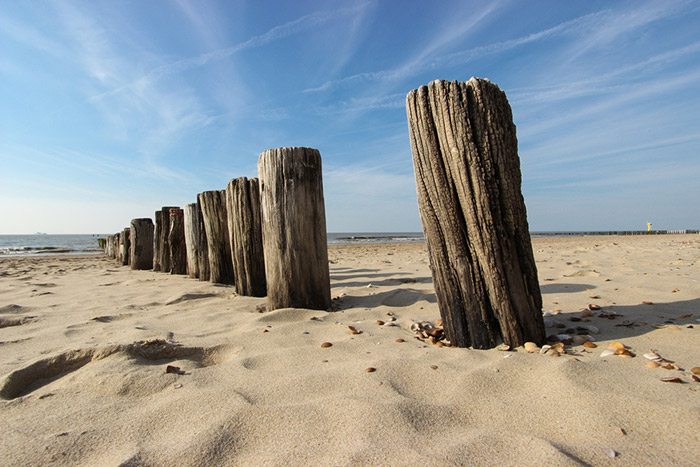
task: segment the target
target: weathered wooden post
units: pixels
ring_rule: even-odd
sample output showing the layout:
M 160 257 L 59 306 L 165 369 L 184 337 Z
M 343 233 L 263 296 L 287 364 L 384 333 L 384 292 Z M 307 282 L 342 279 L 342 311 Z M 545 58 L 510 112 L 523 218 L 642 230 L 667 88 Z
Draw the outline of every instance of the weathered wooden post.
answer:
M 487 80 L 473 78 L 466 82 L 436 80 L 407 94 L 407 110 L 420 214 L 428 247 L 435 289 L 447 337 L 453 345 L 461 347 L 492 348 L 502 341 L 514 347 L 529 341 L 544 344 L 545 334 L 541 310 L 542 302 L 521 189 L 521 177 L 515 126 L 505 93 Z
M 171 268 L 170 263 L 170 250 L 168 242 L 170 226 L 170 210 L 179 208 L 175 206 L 167 206 L 155 212 L 155 231 L 154 235 L 155 239 L 154 258 L 154 271 L 170 272 Z
M 115 255 L 115 258 L 118 265 L 121 265 L 122 261 L 122 238 L 121 236 L 122 232 L 117 232 L 115 235 L 116 257 Z
M 185 241 L 184 223 L 183 210 L 179 208 L 171 208 L 169 211 L 169 218 L 170 224 L 168 237 L 170 270 L 171 274 L 186 274 L 187 270 L 186 248 Z
M 198 231 L 198 263 L 199 281 L 209 281 L 210 277 L 210 271 L 207 236 L 202 213 L 201 203 L 198 198 L 197 203 L 197 213 L 199 226 Z
M 187 263 L 187 273 L 191 278 L 195 278 L 199 277 L 198 257 L 199 221 L 199 215 L 196 202 L 185 205 L 183 212 L 184 228 Z
M 112 246 L 113 254 L 112 258 L 116 260 L 119 258 L 119 249 L 120 251 L 119 244 L 119 235 L 120 234 L 116 233 L 112 236 Z
M 112 235 L 108 235 L 106 241 L 105 251 L 105 255 L 109 258 L 113 257 L 112 256 L 112 246 L 113 244 Z
M 235 284 L 232 260 L 228 233 L 225 193 L 224 189 L 202 192 L 198 196 L 202 209 L 202 216 L 208 244 L 208 253 L 210 269 L 210 281 L 215 283 L 230 284 Z
M 321 161 L 320 153 L 317 149 L 298 147 L 265 150 L 259 157 L 258 170 L 260 185 L 263 243 L 268 294 L 268 309 L 272 310 L 287 307 L 294 307 L 327 310 L 330 306 L 330 287 Z
M 130 225 L 131 257 L 131 269 L 138 270 L 149 270 L 153 268 L 153 262 L 154 256 L 153 252 L 154 246 L 154 224 L 150 218 L 138 218 L 131 220 Z
M 120 261 L 121 265 L 125 265 L 125 266 L 130 264 L 130 228 L 125 228 L 120 235 L 120 245 L 121 249 L 120 256 Z
M 229 238 L 231 247 L 235 280 L 237 292 L 239 295 L 262 297 L 266 295 L 266 282 L 262 238 L 262 230 L 260 208 L 259 184 L 257 177 L 249 180 L 245 177 L 232 179 L 228 184 L 226 191 L 226 202 L 227 206 Z

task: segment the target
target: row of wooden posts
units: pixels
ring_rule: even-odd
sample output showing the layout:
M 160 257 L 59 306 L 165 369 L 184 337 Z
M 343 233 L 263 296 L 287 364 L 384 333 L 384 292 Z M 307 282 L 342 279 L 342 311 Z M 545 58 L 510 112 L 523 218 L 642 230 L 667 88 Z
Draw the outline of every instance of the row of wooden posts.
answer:
M 234 285 L 239 295 L 267 297 L 269 309 L 295 307 L 326 310 L 331 302 L 320 151 L 310 148 L 296 147 L 273 149 L 263 152 L 258 161 L 258 178 L 233 178 L 224 190 L 206 191 L 197 195 L 197 201 L 182 208 L 167 206 L 155 212 L 155 225 L 150 218 L 133 219 L 128 228 L 107 238 L 105 253 L 122 265 L 130 265 L 132 269 L 157 271 L 175 274 L 185 274 L 203 281 Z
M 458 347 L 491 348 L 502 342 L 516 347 L 529 340 L 542 345 L 545 340 L 541 296 L 521 188 L 521 176 L 515 127 L 511 110 L 504 92 L 487 80 L 474 78 L 466 82 L 437 80 L 408 93 L 406 104 L 420 215 L 426 237 L 436 295 L 447 338 Z M 305 148 L 282 148 L 263 152 L 258 163 L 259 180 L 233 179 L 225 190 L 200 193 L 196 204 L 156 211 L 155 243 L 149 219 L 134 219 L 129 228 L 111 238 L 109 254 L 132 266 L 190 275 L 215 282 L 234 283 L 242 295 L 268 295 L 268 308 L 297 307 L 329 309 L 330 291 L 320 156 L 317 150 Z

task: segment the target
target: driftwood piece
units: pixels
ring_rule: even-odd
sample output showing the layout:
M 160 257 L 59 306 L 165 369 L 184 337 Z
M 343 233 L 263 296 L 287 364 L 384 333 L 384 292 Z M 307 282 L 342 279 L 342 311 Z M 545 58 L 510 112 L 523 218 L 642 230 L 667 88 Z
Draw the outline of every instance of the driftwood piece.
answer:
M 434 81 L 407 94 L 407 109 L 420 213 L 427 242 L 436 294 L 447 337 L 455 345 L 460 347 L 491 348 L 502 342 L 517 347 L 527 341 L 544 344 L 545 334 L 541 310 L 542 302 L 521 189 L 521 176 L 515 126 L 505 93 L 487 80 L 473 78 L 468 82 Z
M 253 178 L 249 180 L 245 177 L 232 179 L 227 185 L 226 196 L 229 237 L 231 248 L 237 293 L 246 296 L 262 297 L 266 295 L 266 285 L 265 268 L 263 252 L 259 189 L 258 178 Z
M 131 269 L 138 270 L 149 270 L 153 268 L 154 224 L 150 218 L 139 218 L 131 220 L 130 227 L 131 255 Z
M 198 265 L 199 281 L 209 281 L 210 277 L 210 269 L 208 251 L 208 243 L 206 231 L 202 214 L 201 203 L 198 198 L 197 202 L 198 224 L 199 222 L 198 234 Z
M 187 268 L 187 274 L 192 278 L 199 278 L 198 258 L 199 238 L 199 213 L 196 203 L 186 204 L 183 211 L 184 229 L 186 250 Z
M 208 243 L 208 253 L 210 269 L 210 281 L 215 283 L 230 284 L 235 284 L 232 260 L 228 233 L 225 191 L 220 190 L 202 192 L 198 196 L 202 209 L 202 216 Z
M 168 239 L 170 271 L 171 274 L 187 274 L 187 254 L 185 242 L 184 219 L 183 210 L 179 208 L 171 208 L 169 211 L 169 217 L 170 223 Z
M 120 265 L 129 265 L 131 260 L 130 253 L 130 227 L 123 230 L 120 235 L 120 246 L 121 250 L 120 255 Z
M 268 310 L 288 307 L 294 307 L 327 310 L 330 306 L 330 292 L 325 213 L 322 178 L 321 157 L 317 149 L 296 147 L 272 149 L 264 152 L 259 156 L 258 169 L 260 184 L 263 244 L 268 294 Z

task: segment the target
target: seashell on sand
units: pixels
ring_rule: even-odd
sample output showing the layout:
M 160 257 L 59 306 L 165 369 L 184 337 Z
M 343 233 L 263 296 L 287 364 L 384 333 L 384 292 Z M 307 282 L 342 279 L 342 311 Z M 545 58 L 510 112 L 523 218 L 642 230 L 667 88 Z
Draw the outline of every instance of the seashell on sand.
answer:
M 659 363 L 649 360 L 651 361 L 647 361 L 645 365 L 650 368 L 657 368 L 660 366 Z
M 544 354 L 549 351 L 552 347 L 551 345 L 544 345 L 539 351 L 540 354 Z
M 501 351 L 509 351 L 512 349 L 510 345 L 504 343 L 504 344 L 499 345 L 496 349 L 496 350 Z
M 615 350 L 609 348 L 604 350 L 603 351 L 600 355 L 601 358 L 613 355 L 615 355 Z
M 546 355 L 554 357 L 559 357 L 560 355 L 560 354 L 557 350 L 551 349 L 550 349 L 544 354 Z
M 539 351 L 541 349 L 533 342 L 526 342 L 524 345 L 525 350 L 530 353 L 534 353 Z
M 690 370 L 690 372 L 696 375 L 700 375 L 700 367 L 694 367 Z
M 683 381 L 681 378 L 677 377 L 665 377 L 660 380 L 664 382 L 677 383 L 683 383 Z
M 620 342 L 612 342 L 608 347 L 608 349 L 617 350 L 622 350 L 626 349 L 626 346 Z
M 421 331 L 421 327 L 420 323 L 416 322 L 413 322 L 410 326 L 410 330 L 417 333 Z
M 321 344 L 321 347 L 324 348 L 328 348 L 332 346 L 332 343 L 328 342 L 325 342 Z
M 404 343 L 405 341 L 404 339 L 400 338 L 398 340 L 397 338 L 395 342 L 400 343 Z
M 574 344 L 579 345 L 581 345 L 588 341 L 587 336 L 579 335 L 577 335 L 572 338 Z
M 353 326 L 348 326 L 348 331 L 349 329 L 350 333 L 354 335 L 361 334 L 362 331 L 359 330 Z
M 583 346 L 589 348 L 596 348 L 597 346 L 596 344 L 587 341 L 583 343 Z
M 365 369 L 365 372 L 369 373 L 377 371 L 375 370 L 377 369 L 373 367 L 369 367 Z
M 589 326 L 585 326 L 585 329 L 594 334 L 599 334 L 600 332 L 599 328 L 595 326 L 591 325 L 587 325 Z
M 644 357 L 645 358 L 649 360 L 660 360 L 661 358 L 659 355 L 654 352 L 648 352 L 643 355 Z

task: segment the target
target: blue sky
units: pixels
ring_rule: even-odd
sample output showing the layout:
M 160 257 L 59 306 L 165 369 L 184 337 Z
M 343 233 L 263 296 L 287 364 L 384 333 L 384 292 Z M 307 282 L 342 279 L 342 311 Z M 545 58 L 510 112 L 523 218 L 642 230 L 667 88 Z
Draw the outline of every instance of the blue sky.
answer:
M 152 216 L 160 206 L 193 203 L 198 192 L 223 188 L 231 177 L 256 176 L 258 155 L 266 149 L 285 146 L 310 146 L 321 150 L 328 231 L 420 231 L 405 108 L 406 93 L 435 79 L 466 81 L 472 76 L 489 78 L 506 92 L 512 107 L 518 135 L 525 198 L 531 230 L 644 229 L 649 221 L 658 229 L 700 228 L 700 1 L 438 1 L 183 1 L 60 0 L 0 2 L 0 233 L 112 233 L 128 225 L 131 218 Z

